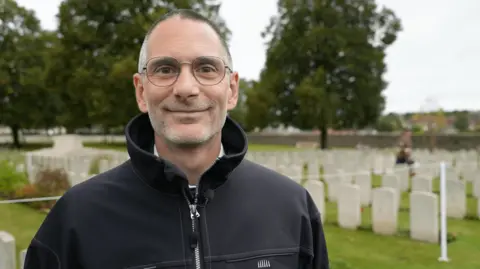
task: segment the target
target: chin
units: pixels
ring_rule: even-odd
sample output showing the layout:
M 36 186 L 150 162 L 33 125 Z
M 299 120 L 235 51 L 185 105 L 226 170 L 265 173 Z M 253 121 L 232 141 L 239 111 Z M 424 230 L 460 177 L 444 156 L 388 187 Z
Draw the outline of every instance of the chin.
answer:
M 196 136 L 165 136 L 166 140 L 170 143 L 176 145 L 191 146 L 200 145 L 205 143 L 209 141 L 211 137 L 209 136 L 202 136 L 204 137 Z
M 208 141 L 212 138 L 214 134 L 209 130 L 202 128 L 180 128 L 176 129 L 165 130 L 164 135 L 167 141 L 169 141 L 174 144 L 182 145 L 193 145 L 202 144 Z

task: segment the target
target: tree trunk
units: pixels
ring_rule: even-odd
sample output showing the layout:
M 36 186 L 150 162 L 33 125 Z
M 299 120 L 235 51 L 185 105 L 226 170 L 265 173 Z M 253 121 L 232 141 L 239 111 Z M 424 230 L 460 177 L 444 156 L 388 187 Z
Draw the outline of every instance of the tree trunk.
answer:
M 324 123 L 320 128 L 320 149 L 327 149 L 328 147 L 328 129 L 326 125 Z
M 21 147 L 21 145 L 19 137 L 20 126 L 18 124 L 14 124 L 10 126 L 11 132 L 12 134 L 13 148 L 18 149 L 22 148 Z
M 432 153 L 433 153 L 434 150 L 436 145 L 435 137 L 435 131 L 432 123 L 429 123 L 429 137 L 430 141 L 429 146 L 429 152 Z
M 71 127 L 66 127 L 66 133 L 69 134 L 74 134 L 75 132 L 75 128 Z

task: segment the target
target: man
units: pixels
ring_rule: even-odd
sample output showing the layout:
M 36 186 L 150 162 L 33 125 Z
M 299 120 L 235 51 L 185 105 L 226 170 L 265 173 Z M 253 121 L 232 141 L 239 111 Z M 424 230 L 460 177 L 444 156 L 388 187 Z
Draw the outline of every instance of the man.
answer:
M 398 144 L 399 149 L 396 156 L 396 164 L 408 164 L 408 165 L 412 164 L 411 153 L 412 144 L 411 131 L 410 129 L 406 128 L 401 135 L 399 139 Z
M 290 179 L 266 168 L 244 159 L 247 149 L 246 135 L 238 125 L 226 115 L 237 104 L 239 75 L 233 71 L 230 54 L 215 25 L 200 15 L 191 11 L 181 10 L 170 13 L 157 22 L 148 33 L 140 54 L 138 73 L 133 77 L 138 105 L 142 114 L 132 119 L 126 128 L 127 149 L 131 160 L 72 188 L 58 201 L 43 223 L 29 247 L 26 262 L 26 269 L 116 269 L 191 268 L 200 269 L 307 268 L 326 269 L 330 267 L 319 213 L 307 191 Z

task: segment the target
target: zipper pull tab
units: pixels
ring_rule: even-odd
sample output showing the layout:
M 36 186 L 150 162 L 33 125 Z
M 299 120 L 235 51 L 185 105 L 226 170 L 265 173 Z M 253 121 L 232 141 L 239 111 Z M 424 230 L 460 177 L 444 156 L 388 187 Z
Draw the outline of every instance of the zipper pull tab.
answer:
M 196 216 L 196 218 L 200 217 L 200 215 L 197 209 L 197 205 L 193 204 L 194 205 L 190 205 L 190 216 L 193 221 Z

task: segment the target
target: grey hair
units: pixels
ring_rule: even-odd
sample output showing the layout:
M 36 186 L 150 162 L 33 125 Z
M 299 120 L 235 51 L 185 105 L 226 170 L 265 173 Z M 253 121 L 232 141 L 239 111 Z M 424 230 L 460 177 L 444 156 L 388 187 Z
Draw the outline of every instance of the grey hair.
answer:
M 150 28 L 145 37 L 140 50 L 138 62 L 138 73 L 142 73 L 147 63 L 147 57 L 148 53 L 147 48 L 148 40 L 150 35 L 157 25 L 171 17 L 178 16 L 184 19 L 189 19 L 191 20 L 203 22 L 207 24 L 216 32 L 227 55 L 227 65 L 233 70 L 233 63 L 231 54 L 228 45 L 226 41 L 222 36 L 219 27 L 214 23 L 206 17 L 192 10 L 180 9 L 179 10 L 175 10 L 166 14 L 156 21 Z
M 148 36 L 146 36 L 142 44 L 140 51 L 138 62 L 138 73 L 142 73 L 143 69 L 146 65 L 147 59 L 147 48 Z

